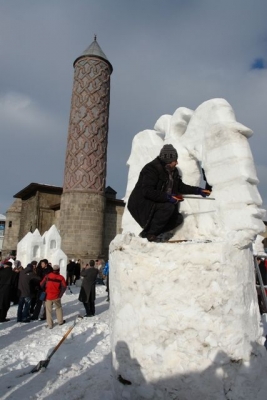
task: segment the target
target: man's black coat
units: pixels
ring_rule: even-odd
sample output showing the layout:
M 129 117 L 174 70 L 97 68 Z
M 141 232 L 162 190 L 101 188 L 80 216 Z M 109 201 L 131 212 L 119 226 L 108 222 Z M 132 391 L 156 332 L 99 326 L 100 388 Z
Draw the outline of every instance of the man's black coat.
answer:
M 33 297 L 36 292 L 36 289 L 39 288 L 40 279 L 33 271 L 31 267 L 25 267 L 27 268 L 19 272 L 18 292 L 18 296 L 21 297 Z
M 81 271 L 81 275 L 83 278 L 80 292 L 79 297 L 79 301 L 83 302 L 84 303 L 89 303 L 89 299 L 94 300 L 95 298 L 95 286 L 96 280 L 98 273 L 98 269 L 93 267 L 89 267 L 89 268 L 84 269 Z
M 165 167 L 166 164 L 164 163 L 158 157 L 144 166 L 140 173 L 138 181 L 129 198 L 128 205 L 128 209 L 133 217 L 144 230 L 147 227 L 153 215 L 153 207 L 155 203 L 163 203 L 168 202 L 168 197 L 166 192 L 169 179 L 169 175 Z M 177 168 L 175 168 L 172 173 L 173 179 L 173 185 L 172 194 L 198 194 L 199 187 L 184 184 L 178 172 Z
M 14 298 L 17 291 L 18 277 L 18 273 L 14 272 L 11 267 L 5 267 L 0 270 L 0 309 L 7 310 L 9 309 L 10 305 L 10 303 Z

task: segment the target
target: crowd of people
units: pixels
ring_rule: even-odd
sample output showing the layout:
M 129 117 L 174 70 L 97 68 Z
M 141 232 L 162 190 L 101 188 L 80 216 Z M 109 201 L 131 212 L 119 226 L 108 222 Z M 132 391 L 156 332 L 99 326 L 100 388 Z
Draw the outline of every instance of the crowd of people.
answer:
M 48 329 L 53 329 L 53 309 L 55 309 L 58 324 L 61 325 L 66 322 L 63 318 L 63 313 L 61 299 L 67 288 L 80 282 L 80 288 L 79 299 L 83 304 L 85 309 L 85 313 L 84 317 L 93 317 L 95 313 L 96 284 L 106 284 L 106 290 L 108 294 L 107 301 L 109 301 L 109 282 L 108 277 L 109 273 L 108 262 L 106 263 L 102 260 L 92 260 L 83 267 L 80 260 L 70 260 L 67 266 L 67 278 L 60 274 L 60 266 L 51 264 L 46 258 L 38 262 L 33 260 L 24 268 L 19 261 L 11 257 L 0 263 L 0 323 L 9 321 L 7 314 L 11 304 L 17 305 L 17 322 L 24 323 L 28 323 L 34 320 L 46 320 Z

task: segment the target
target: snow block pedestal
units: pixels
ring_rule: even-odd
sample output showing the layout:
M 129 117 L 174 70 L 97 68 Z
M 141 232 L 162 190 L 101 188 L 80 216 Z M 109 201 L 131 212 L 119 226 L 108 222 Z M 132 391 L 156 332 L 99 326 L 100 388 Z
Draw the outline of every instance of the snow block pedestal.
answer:
M 144 399 L 187 400 L 267 400 L 267 355 L 264 347 L 256 294 L 252 248 L 239 250 L 226 241 L 202 241 L 174 243 L 151 243 L 132 234 L 123 234 L 116 237 L 110 245 L 111 344 L 113 364 L 113 386 L 115 399 L 140 400 Z

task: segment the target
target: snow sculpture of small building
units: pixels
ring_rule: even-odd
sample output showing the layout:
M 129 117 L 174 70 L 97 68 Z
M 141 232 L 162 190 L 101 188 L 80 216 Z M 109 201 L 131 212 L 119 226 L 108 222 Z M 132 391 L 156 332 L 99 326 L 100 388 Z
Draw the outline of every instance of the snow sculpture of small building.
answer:
M 54 224 L 50 229 L 41 236 L 37 228 L 32 234 L 31 232 L 27 233 L 23 239 L 18 243 L 17 250 L 17 259 L 21 261 L 21 262 L 24 267 L 29 263 L 34 260 L 39 261 L 45 258 L 54 265 L 57 264 L 60 266 L 60 273 L 66 277 L 67 256 L 61 249 L 61 238 L 59 232 Z
M 28 263 L 29 263 L 33 260 L 40 261 L 43 257 L 42 258 L 43 250 L 42 252 L 43 246 L 43 240 L 38 230 L 36 229 L 33 233 L 29 232 L 28 232 L 18 244 L 17 249 L 17 259 L 21 261 L 23 267 L 26 267 Z

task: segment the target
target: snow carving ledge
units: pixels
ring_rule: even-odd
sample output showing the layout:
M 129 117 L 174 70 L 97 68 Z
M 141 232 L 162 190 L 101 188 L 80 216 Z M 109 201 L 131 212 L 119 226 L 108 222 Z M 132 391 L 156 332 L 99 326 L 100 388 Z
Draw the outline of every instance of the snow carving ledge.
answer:
M 214 201 L 185 200 L 181 209 L 185 217 L 184 225 L 175 232 L 173 240 L 189 239 L 187 242 L 171 243 L 151 243 L 137 236 L 142 230 L 126 210 L 123 219 L 123 234 L 117 235 L 110 246 L 111 340 L 113 367 L 114 398 L 134 400 L 150 399 L 183 400 L 266 400 L 267 384 L 265 377 L 267 372 L 267 359 L 264 347 L 256 294 L 253 263 L 252 242 L 263 229 L 261 199 L 257 189 L 257 179 L 253 160 L 247 139 L 252 133 L 249 129 L 236 122 L 231 106 L 224 99 L 214 99 L 201 104 L 195 112 L 181 107 L 171 116 L 163 116 L 156 122 L 155 129 L 139 133 L 134 139 L 129 164 L 129 178 L 125 198 L 126 202 L 143 166 L 158 155 L 163 143 L 172 143 L 177 149 L 184 182 L 193 185 L 199 185 L 201 178 L 201 167 L 205 169 L 207 179 L 213 190 Z

